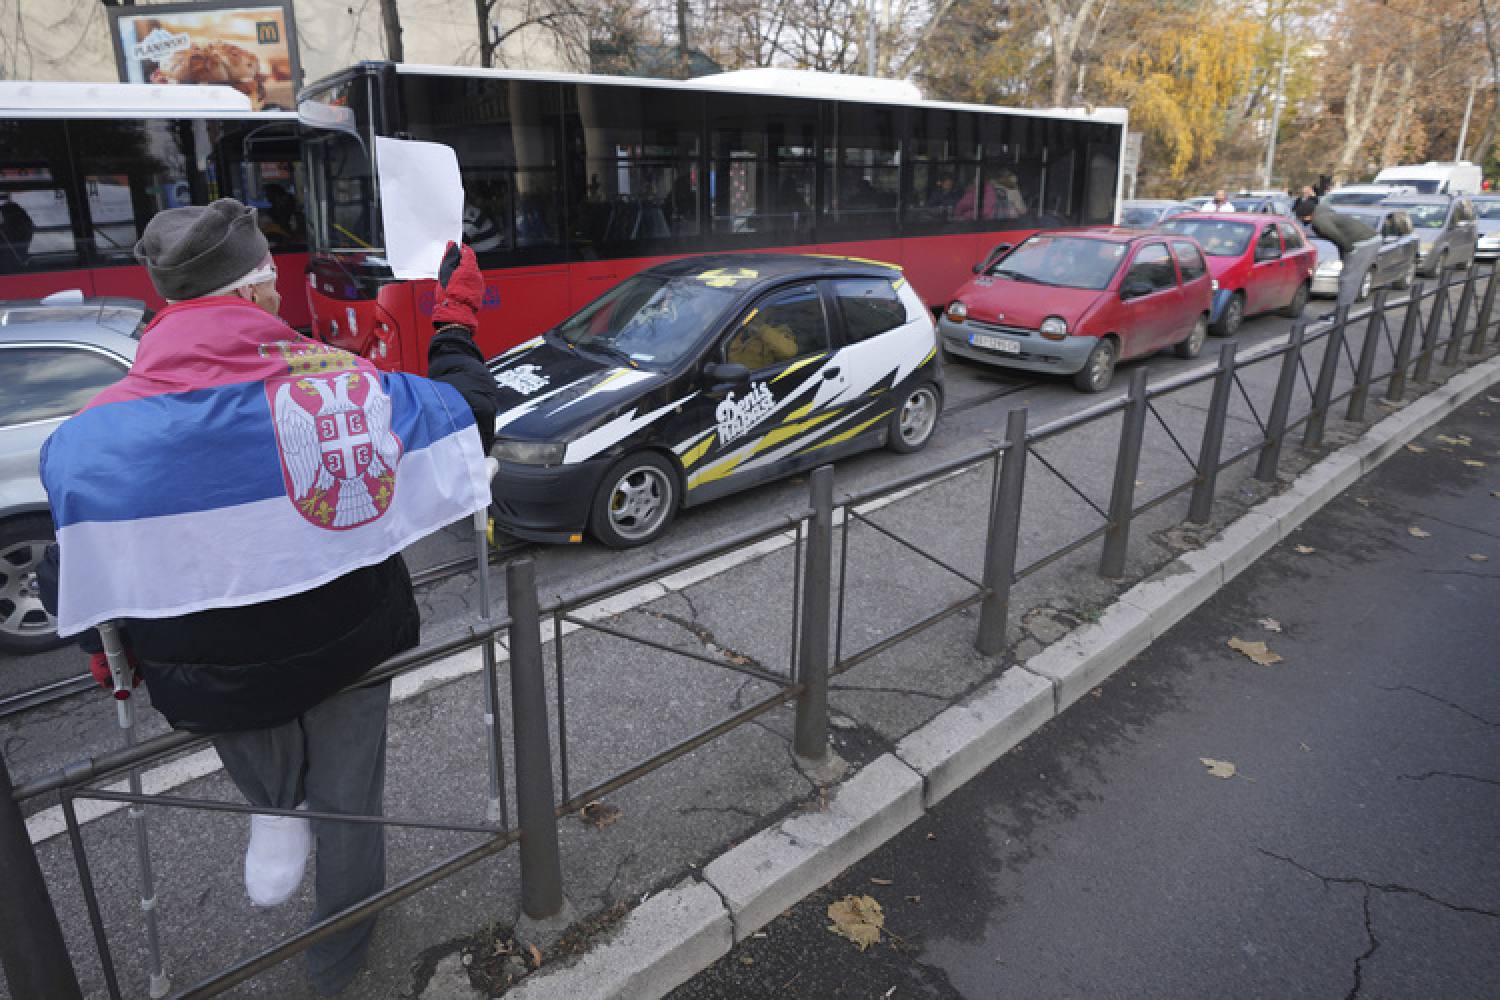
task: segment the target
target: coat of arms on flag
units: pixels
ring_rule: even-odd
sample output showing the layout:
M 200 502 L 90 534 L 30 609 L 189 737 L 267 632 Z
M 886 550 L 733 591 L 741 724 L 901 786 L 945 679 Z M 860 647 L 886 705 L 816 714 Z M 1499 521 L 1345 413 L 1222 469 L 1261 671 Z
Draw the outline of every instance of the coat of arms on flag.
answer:
M 316 526 L 331 529 L 353 528 L 381 517 L 394 499 L 395 472 L 403 446 L 391 429 L 391 401 L 371 374 L 357 369 L 330 374 L 305 374 L 269 381 L 266 392 L 272 397 L 274 421 L 288 495 L 304 518 Z

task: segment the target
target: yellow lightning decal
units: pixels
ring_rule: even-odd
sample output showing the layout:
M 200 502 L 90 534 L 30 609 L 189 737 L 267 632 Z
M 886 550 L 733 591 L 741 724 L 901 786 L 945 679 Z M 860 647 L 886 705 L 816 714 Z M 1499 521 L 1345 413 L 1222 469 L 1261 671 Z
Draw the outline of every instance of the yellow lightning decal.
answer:
M 752 453 L 757 454 L 775 446 L 788 439 L 832 418 L 836 413 L 828 412 L 802 423 L 784 425 L 771 430 L 762 439 Z
M 690 478 L 689 488 L 693 488 L 725 477 L 731 474 L 748 454 L 740 454 L 726 459 L 715 465 L 708 467 Z
M 710 432 L 703 441 L 689 450 L 681 459 L 684 469 L 689 469 L 701 459 L 711 446 L 717 437 L 716 432 Z
M 820 361 L 824 355 L 820 354 L 798 360 L 773 378 L 772 382 L 778 381 L 798 371 L 809 364 Z
M 870 426 L 888 417 L 891 411 L 887 410 L 871 419 L 827 440 L 821 441 L 803 450 L 798 454 L 807 454 L 822 448 L 842 442 L 858 434 Z

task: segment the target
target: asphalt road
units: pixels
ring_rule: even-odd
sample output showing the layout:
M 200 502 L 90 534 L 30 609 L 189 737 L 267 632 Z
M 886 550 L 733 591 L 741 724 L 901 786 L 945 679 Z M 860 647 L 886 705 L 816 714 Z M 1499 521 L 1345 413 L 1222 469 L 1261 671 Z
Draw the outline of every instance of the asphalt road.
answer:
M 900 835 L 669 996 L 674 1000 L 796 996 L 822 998 L 1265 998 L 1494 998 L 1500 976 L 1500 683 L 1495 650 L 1500 632 L 1500 393 L 1482 394 L 1436 428 L 1351 488 L 1132 663 Z M 829 930 L 831 902 L 868 895 L 882 906 L 885 934 L 866 951 Z M 1226 644 L 1232 639 L 1263 642 L 1282 660 L 1262 666 Z

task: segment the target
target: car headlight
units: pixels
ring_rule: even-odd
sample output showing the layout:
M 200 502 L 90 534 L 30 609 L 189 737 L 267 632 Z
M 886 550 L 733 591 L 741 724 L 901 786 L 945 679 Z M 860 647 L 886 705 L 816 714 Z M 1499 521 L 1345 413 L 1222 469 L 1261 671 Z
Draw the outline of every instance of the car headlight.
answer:
M 1060 316 L 1049 316 L 1040 324 L 1039 331 L 1044 338 L 1051 340 L 1060 340 L 1066 337 L 1068 332 L 1067 322 Z
M 957 323 L 964 322 L 967 316 L 967 307 L 963 300 L 955 299 L 948 306 L 945 314 L 950 321 Z
M 497 459 L 523 465 L 540 466 L 561 465 L 567 445 L 561 442 L 534 442 L 501 439 L 495 442 L 491 452 Z

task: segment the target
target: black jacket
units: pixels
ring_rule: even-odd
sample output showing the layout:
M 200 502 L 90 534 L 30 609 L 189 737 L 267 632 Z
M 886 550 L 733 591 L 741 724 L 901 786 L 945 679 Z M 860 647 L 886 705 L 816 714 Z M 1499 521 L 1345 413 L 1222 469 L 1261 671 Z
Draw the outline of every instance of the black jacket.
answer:
M 125 640 L 137 658 L 154 706 L 174 728 L 203 733 L 263 729 L 286 723 L 366 674 L 372 667 L 419 643 L 420 621 L 407 568 L 399 554 L 375 565 L 359 569 L 309 591 L 256 605 L 203 611 L 168 619 L 130 619 L 125 624 Z M 452 325 L 436 333 L 429 352 L 429 378 L 455 386 L 472 408 L 486 451 L 491 443 L 500 394 L 467 330 Z M 38 572 L 44 604 L 56 613 L 58 551 L 51 545 Z M 86 652 L 100 651 L 99 636 L 92 629 L 79 640 Z

